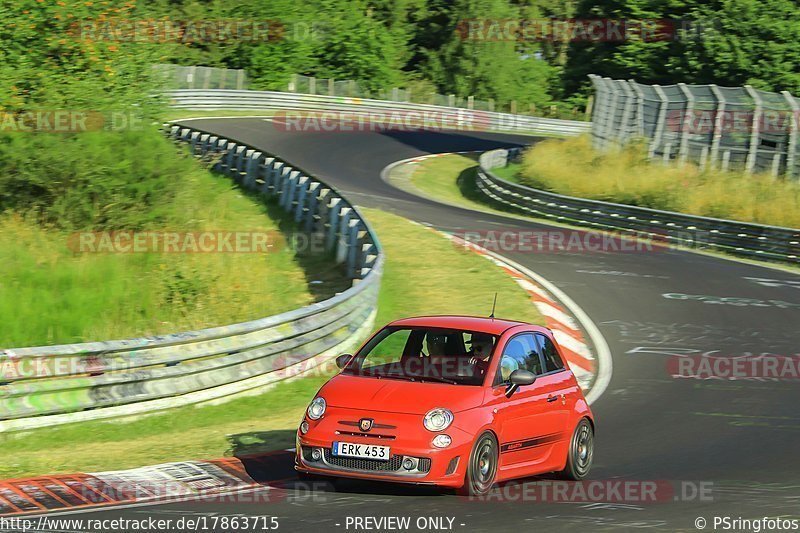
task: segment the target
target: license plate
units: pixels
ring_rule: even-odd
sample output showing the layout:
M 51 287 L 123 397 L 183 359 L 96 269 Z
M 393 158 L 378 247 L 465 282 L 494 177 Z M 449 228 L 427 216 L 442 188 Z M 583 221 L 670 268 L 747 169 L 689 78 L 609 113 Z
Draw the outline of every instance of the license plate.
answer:
M 390 460 L 390 447 L 384 446 L 361 444 L 342 442 L 333 442 L 332 449 L 332 455 L 336 456 L 357 457 L 355 458 L 372 459 L 386 461 Z

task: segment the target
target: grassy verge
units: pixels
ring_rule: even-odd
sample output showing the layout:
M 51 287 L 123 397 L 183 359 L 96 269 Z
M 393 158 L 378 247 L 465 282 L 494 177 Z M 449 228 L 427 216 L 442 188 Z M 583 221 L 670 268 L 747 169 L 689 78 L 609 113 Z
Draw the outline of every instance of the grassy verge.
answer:
M 168 461 L 209 458 L 287 448 L 293 444 L 293 432 L 313 394 L 325 380 L 327 376 L 316 376 L 282 383 L 261 395 L 237 399 L 222 405 L 176 409 L 168 413 L 126 422 L 88 422 L 0 436 L 4 459 L 0 465 L 0 478 L 81 471 L 95 471 L 125 468 Z M 375 210 L 365 210 L 365 215 L 380 236 L 388 257 L 380 295 L 378 321 L 379 325 L 397 318 L 413 315 L 444 313 L 488 315 L 494 291 L 499 292 L 498 316 L 540 322 L 540 317 L 524 291 L 495 265 L 479 256 L 453 247 L 447 240 L 420 226 L 400 217 Z
M 480 211 L 527 220 L 535 219 L 521 215 L 502 204 L 486 197 L 477 187 L 475 181 L 479 154 L 449 154 L 425 159 L 413 165 L 405 165 L 395 168 L 389 178 L 396 186 L 445 203 Z
M 515 178 L 520 183 L 562 194 L 698 215 L 789 227 L 800 227 L 800 183 L 783 180 L 777 180 L 768 175 L 747 175 L 743 173 L 700 169 L 693 164 L 677 165 L 664 165 L 647 161 L 644 145 L 634 144 L 602 154 L 593 150 L 587 135 L 560 142 L 546 141 L 536 145 L 525 154 L 520 171 Z M 514 169 L 508 169 L 500 173 L 508 173 Z
M 308 286 L 306 276 L 324 276 L 303 262 L 285 243 L 276 209 L 266 206 L 258 199 L 247 197 L 226 178 L 216 176 L 195 167 L 192 172 L 182 176 L 183 186 L 166 214 L 165 231 L 220 231 L 265 232 L 276 237 L 279 250 L 269 253 L 77 253 L 67 244 L 75 233 L 41 226 L 14 213 L 0 216 L 0 324 L 0 346 L 8 347 L 80 342 L 164 333 L 244 321 L 289 310 L 311 303 L 315 299 Z
M 514 218 L 542 223 L 552 226 L 571 228 L 576 227 L 548 220 L 525 216 L 509 209 L 505 205 L 487 198 L 475 185 L 475 174 L 477 167 L 477 155 L 468 155 L 449 154 L 444 156 L 426 159 L 414 166 L 400 166 L 393 171 L 390 179 L 396 186 L 436 200 L 482 212 L 492 213 Z M 800 269 L 789 265 L 766 263 L 728 255 L 723 253 L 700 250 L 692 250 L 698 253 L 731 259 L 741 262 L 763 266 L 778 270 L 798 273 Z M 511 181 L 519 181 L 518 175 L 522 164 L 512 164 L 505 168 L 491 169 L 496 175 Z

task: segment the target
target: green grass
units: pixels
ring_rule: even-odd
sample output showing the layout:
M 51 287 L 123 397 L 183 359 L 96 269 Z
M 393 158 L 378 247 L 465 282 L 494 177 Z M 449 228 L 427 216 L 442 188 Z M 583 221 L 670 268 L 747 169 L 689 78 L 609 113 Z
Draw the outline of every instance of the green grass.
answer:
M 485 196 L 477 187 L 475 181 L 479 154 L 449 154 L 426 159 L 413 165 L 396 166 L 389 178 L 392 183 L 402 189 L 411 191 L 419 195 L 449 204 L 474 210 L 527 220 L 537 220 L 520 214 L 501 203 L 493 201 Z
M 281 383 L 261 395 L 236 399 L 222 405 L 180 408 L 161 414 L 130 421 L 80 423 L 0 436 L 4 459 L 0 465 L 0 478 L 29 476 L 33 475 L 128 468 L 168 461 L 200 459 L 281 449 L 293 445 L 293 432 L 314 392 L 323 384 L 327 376 L 317 376 Z M 378 326 L 397 318 L 416 315 L 450 313 L 488 315 L 494 292 L 498 292 L 498 316 L 541 323 L 541 318 L 525 292 L 509 277 L 491 262 L 473 253 L 456 248 L 447 240 L 431 231 L 395 215 L 367 209 L 365 215 L 377 232 L 385 249 L 387 260 L 379 299 Z
M 488 199 L 475 185 L 475 175 L 477 167 L 477 155 L 470 155 L 450 154 L 428 159 L 414 165 L 405 165 L 394 168 L 390 178 L 393 184 L 403 189 L 422 196 L 446 203 L 478 211 L 497 214 L 507 217 L 538 222 L 557 227 L 572 228 L 576 227 L 543 218 L 539 218 L 522 215 L 501 203 Z M 750 264 L 754 264 L 786 272 L 799 273 L 800 269 L 794 266 L 762 262 L 728 255 L 723 253 L 700 250 L 692 250 L 697 253 L 730 259 Z M 505 168 L 492 169 L 492 172 L 507 180 L 519 182 L 518 174 L 522 164 L 512 164 Z
M 515 180 L 523 184 L 567 195 L 698 215 L 788 227 L 800 227 L 800 182 L 773 178 L 769 175 L 759 174 L 750 176 L 743 173 L 712 170 L 701 170 L 695 165 L 663 164 L 648 161 L 644 145 L 634 143 L 607 153 L 595 152 L 587 135 L 561 141 L 543 141 L 527 151 Z M 513 172 L 514 168 L 499 173 Z
M 36 223 L 13 213 L 0 215 L 0 294 L 0 348 L 82 342 L 166 333 L 245 321 L 293 309 L 313 302 L 315 298 L 309 289 L 306 276 L 321 277 L 328 264 L 311 269 L 286 246 L 272 253 L 75 253 L 67 246 L 72 233 L 51 228 L 45 229 Z M 271 232 L 283 243 L 277 210 L 247 196 L 227 179 L 196 168 L 180 178 L 185 182 L 172 205 L 163 229 L 171 231 L 225 230 Z M 331 280 L 327 282 L 331 293 L 341 287 Z M 338 274 L 327 278 L 344 278 Z

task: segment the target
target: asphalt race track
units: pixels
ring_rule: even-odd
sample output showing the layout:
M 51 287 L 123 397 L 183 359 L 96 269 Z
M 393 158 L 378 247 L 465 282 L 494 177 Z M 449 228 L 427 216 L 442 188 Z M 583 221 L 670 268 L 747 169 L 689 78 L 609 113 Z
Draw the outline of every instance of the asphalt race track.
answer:
M 800 415 L 798 408 L 800 381 L 674 379 L 669 372 L 670 354 L 714 353 L 730 356 L 767 353 L 787 356 L 800 353 L 800 279 L 798 275 L 711 256 L 671 250 L 654 253 L 510 253 L 504 255 L 554 282 L 590 316 L 603 334 L 613 354 L 613 375 L 606 391 L 593 405 L 598 427 L 592 480 L 657 483 L 657 502 L 625 501 L 613 504 L 584 501 L 557 502 L 523 501 L 524 486 L 506 487 L 506 501 L 469 501 L 455 494 L 421 488 L 352 481 L 310 493 L 293 480 L 290 454 L 280 454 L 252 470 L 268 483 L 270 504 L 187 502 L 72 513 L 71 518 L 218 516 L 277 516 L 282 529 L 289 531 L 354 531 L 353 517 L 411 516 L 412 531 L 417 517 L 451 517 L 453 531 L 586 530 L 650 529 L 696 531 L 696 519 L 703 517 L 711 531 L 714 517 L 798 517 L 800 498 Z M 483 133 L 289 133 L 260 118 L 191 120 L 188 125 L 249 144 L 279 156 L 335 186 L 357 205 L 384 209 L 443 230 L 549 229 L 544 225 L 447 206 L 400 191 L 380 179 L 381 170 L 392 162 L 429 153 L 480 150 L 534 142 L 530 137 Z M 665 293 L 759 300 L 746 305 L 664 297 Z

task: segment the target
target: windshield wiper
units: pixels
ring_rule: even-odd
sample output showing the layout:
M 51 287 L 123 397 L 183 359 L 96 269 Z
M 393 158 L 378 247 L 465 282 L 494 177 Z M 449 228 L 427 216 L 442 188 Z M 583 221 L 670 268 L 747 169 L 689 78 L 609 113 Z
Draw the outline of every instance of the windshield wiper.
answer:
M 446 383 L 456 385 L 460 384 L 457 381 L 441 377 L 437 377 L 431 376 L 430 377 L 426 377 L 420 380 L 420 381 L 424 382 L 429 380 L 433 380 L 437 382 Z
M 370 376 L 371 377 L 382 378 L 397 379 L 415 382 L 416 380 L 412 377 L 406 376 L 401 374 L 391 373 L 384 373 L 386 374 L 368 372 L 364 372 L 362 375 Z

